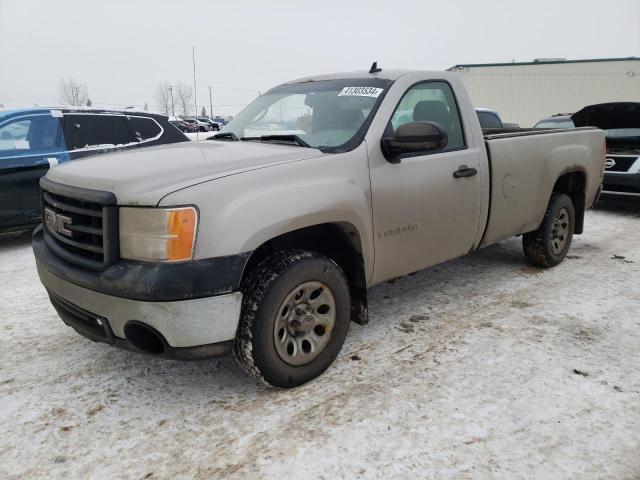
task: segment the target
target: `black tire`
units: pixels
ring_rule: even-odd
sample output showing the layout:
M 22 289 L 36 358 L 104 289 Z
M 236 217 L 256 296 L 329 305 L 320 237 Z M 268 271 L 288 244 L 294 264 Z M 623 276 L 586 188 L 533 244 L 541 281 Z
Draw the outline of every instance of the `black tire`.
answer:
M 348 332 L 350 319 L 350 297 L 348 284 L 340 267 L 330 259 L 319 254 L 306 251 L 284 251 L 276 254 L 261 263 L 249 274 L 243 287 L 243 303 L 233 355 L 244 370 L 265 384 L 282 388 L 296 387 L 309 381 L 318 376 L 326 370 L 338 355 Z M 335 301 L 335 322 L 327 344 L 311 362 L 297 367 L 285 362 L 277 352 L 274 337 L 276 317 L 285 298 L 303 282 L 320 281 L 329 288 Z
M 571 244 L 575 226 L 575 211 L 571 198 L 565 194 L 559 193 L 553 193 L 550 200 L 540 227 L 536 230 L 523 235 L 523 251 L 533 265 L 548 268 L 558 265 L 564 259 L 568 252 Z M 564 236 L 564 240 L 560 248 L 558 248 L 558 243 L 557 230 L 557 217 L 563 210 L 567 213 L 566 226 L 567 230 Z M 565 220 L 559 222 L 564 225 Z

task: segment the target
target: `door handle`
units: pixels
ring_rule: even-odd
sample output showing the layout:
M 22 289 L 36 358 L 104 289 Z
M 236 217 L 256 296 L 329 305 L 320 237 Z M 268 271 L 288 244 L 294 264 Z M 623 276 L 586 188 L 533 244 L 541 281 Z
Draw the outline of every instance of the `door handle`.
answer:
M 456 178 L 469 177 L 474 176 L 478 173 L 476 169 L 465 165 L 461 165 L 458 170 L 453 173 L 453 176 Z

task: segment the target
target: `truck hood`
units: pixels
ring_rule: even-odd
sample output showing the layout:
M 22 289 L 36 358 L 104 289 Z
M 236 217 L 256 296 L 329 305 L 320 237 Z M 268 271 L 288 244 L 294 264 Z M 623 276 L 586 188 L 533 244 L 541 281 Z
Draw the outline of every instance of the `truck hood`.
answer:
M 573 114 L 571 117 L 576 127 L 593 126 L 605 130 L 627 128 L 640 128 L 640 103 L 634 102 L 616 102 L 612 103 L 605 103 L 588 106 Z
M 309 148 L 256 142 L 210 141 L 197 142 L 186 142 L 101 155 L 82 160 L 72 161 L 51 169 L 46 176 L 49 180 L 68 185 L 115 193 L 119 205 L 156 205 L 165 196 L 175 191 L 197 184 L 223 177 L 261 168 L 318 157 L 324 155 L 321 151 Z

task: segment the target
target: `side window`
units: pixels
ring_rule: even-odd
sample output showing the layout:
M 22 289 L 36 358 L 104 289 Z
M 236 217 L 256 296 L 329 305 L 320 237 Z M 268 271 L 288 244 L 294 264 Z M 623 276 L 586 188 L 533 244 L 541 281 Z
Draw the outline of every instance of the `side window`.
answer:
M 127 117 L 123 116 L 114 116 L 115 140 L 116 145 L 124 145 L 140 141 L 134 136 L 134 133 L 130 130 Z
M 63 143 L 61 127 L 59 119 L 46 115 L 35 115 L 30 117 L 17 120 L 0 126 L 0 152 L 4 155 L 8 155 L 12 156 L 30 153 L 51 152 L 58 151 L 63 148 Z
M 65 131 L 64 136 L 69 150 L 92 148 L 98 146 L 111 146 L 116 144 L 114 122 L 114 117 L 107 115 L 95 115 L 69 114 L 65 116 Z
M 440 124 L 444 129 L 448 136 L 447 150 L 464 148 L 466 146 L 460 117 L 454 95 L 449 85 L 445 82 L 426 82 L 412 86 L 404 95 L 392 116 L 389 127 L 394 131 L 400 126 L 415 121 L 428 121 Z
M 129 127 L 134 136 L 134 141 L 143 141 L 155 138 L 161 133 L 161 128 L 156 121 L 150 118 L 130 116 L 132 117 L 127 117 L 128 121 Z
M 21 152 L 28 152 L 30 148 L 28 137 L 31 125 L 31 119 L 21 119 L 0 126 L 0 152 L 3 154 L 18 154 Z

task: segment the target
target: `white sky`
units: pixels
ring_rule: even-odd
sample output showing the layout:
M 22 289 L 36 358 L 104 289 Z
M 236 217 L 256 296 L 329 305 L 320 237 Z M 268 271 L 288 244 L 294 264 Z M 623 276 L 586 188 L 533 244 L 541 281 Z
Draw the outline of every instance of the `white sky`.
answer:
M 331 0 L 226 0 L 222 1 L 102 0 L 0 0 L 0 103 L 7 107 L 59 104 L 58 87 L 61 77 L 73 77 L 86 84 L 95 106 L 154 105 L 153 92 L 158 82 L 192 82 L 191 48 L 196 47 L 198 105 L 209 105 L 207 85 L 212 85 L 214 113 L 235 113 L 258 94 L 281 82 L 305 75 L 368 68 L 374 59 L 383 68 L 444 69 L 459 63 L 527 61 L 540 57 L 591 58 L 640 56 L 640 0 L 511 0 L 436 0 L 339 1 Z

